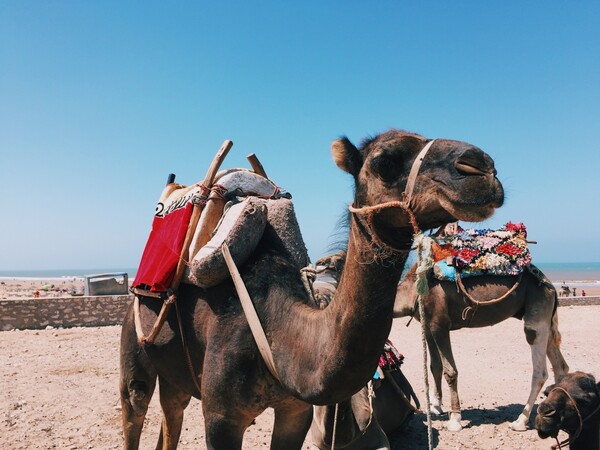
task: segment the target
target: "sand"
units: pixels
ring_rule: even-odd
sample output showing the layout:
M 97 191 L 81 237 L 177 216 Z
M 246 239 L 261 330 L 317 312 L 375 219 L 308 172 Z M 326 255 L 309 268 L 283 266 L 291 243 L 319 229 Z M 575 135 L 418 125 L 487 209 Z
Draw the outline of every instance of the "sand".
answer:
M 50 297 L 63 297 L 77 295 L 83 295 L 84 291 L 84 281 L 82 277 L 39 278 L 17 278 L 3 277 L 0 281 L 0 299 L 31 298 L 37 297 L 41 298 Z
M 118 355 L 120 326 L 105 327 L 14 331 L 0 332 L 0 366 L 2 423 L 0 427 L 0 449 L 122 449 L 121 424 L 118 391 Z M 463 407 L 463 422 L 466 428 L 457 434 L 443 429 L 444 418 L 437 417 L 433 420 L 435 449 L 548 449 L 553 442 L 539 439 L 534 429 L 520 433 L 509 431 L 508 424 L 519 415 L 528 394 L 531 372 L 530 352 L 524 337 L 522 322 L 511 319 L 490 328 L 455 331 L 452 336 L 459 373 L 459 390 Z M 595 344 L 600 341 L 600 306 L 559 307 L 560 328 L 563 335 L 563 352 L 572 370 L 582 370 L 600 377 L 600 355 Z M 419 323 L 414 321 L 407 329 L 405 318 L 394 321 L 391 339 L 405 356 L 404 371 L 424 404 L 422 352 Z M 202 414 L 199 401 L 193 400 L 187 410 L 179 449 L 205 449 Z M 427 433 L 424 415 L 417 415 L 404 433 L 395 437 L 394 449 L 427 449 Z M 246 433 L 244 448 L 267 448 L 273 419 L 271 411 L 267 410 Z M 156 394 L 150 406 L 142 439 L 141 449 L 154 448 L 160 423 L 160 408 Z

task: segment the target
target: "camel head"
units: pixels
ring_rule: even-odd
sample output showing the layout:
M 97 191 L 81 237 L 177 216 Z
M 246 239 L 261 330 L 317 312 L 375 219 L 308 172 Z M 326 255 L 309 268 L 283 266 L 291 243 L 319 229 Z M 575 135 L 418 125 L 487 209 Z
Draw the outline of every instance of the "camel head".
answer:
M 410 198 L 406 198 L 406 190 L 410 172 L 419 154 L 430 141 L 421 135 L 399 130 L 390 130 L 364 142 L 360 148 L 355 147 L 346 137 L 332 143 L 332 153 L 337 166 L 355 178 L 355 193 L 354 206 L 358 208 L 373 207 L 391 202 L 408 200 L 420 229 L 428 229 L 459 220 L 474 222 L 483 220 L 491 216 L 496 208 L 503 206 L 504 196 L 502 185 L 497 178 L 493 160 L 476 146 L 463 142 L 436 138 L 423 158 L 421 165 L 416 167 L 416 177 Z M 371 219 L 373 231 L 378 239 L 393 248 L 399 248 L 412 233 L 409 216 L 403 207 L 388 207 L 376 211 Z
M 577 435 L 587 418 L 598 413 L 597 409 L 600 405 L 600 383 L 596 384 L 594 376 L 578 371 L 566 375 L 556 384 L 548 386 L 544 392 L 545 398 L 539 405 L 535 422 L 535 426 L 541 438 L 556 437 L 560 430 L 564 430 L 571 436 Z

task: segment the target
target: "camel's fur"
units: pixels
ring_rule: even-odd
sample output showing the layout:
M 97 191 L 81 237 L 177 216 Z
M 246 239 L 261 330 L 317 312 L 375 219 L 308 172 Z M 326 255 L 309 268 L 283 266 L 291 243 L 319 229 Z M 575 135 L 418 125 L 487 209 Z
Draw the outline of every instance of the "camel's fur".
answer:
M 159 448 L 172 449 L 177 447 L 185 408 L 192 395 L 202 399 L 207 448 L 233 450 L 241 448 L 244 431 L 261 412 L 272 406 L 275 415 L 271 449 L 300 449 L 312 419 L 312 404 L 331 404 L 349 397 L 364 386 L 375 370 L 380 352 L 391 328 L 395 292 L 407 254 L 404 250 L 412 238 L 412 229 L 407 216 L 401 208 L 390 208 L 376 214 L 369 225 L 354 215 L 351 221 L 347 263 L 334 299 L 328 308 L 320 310 L 311 304 L 300 275 L 300 269 L 284 246 L 265 232 L 254 253 L 239 269 L 256 309 L 271 348 L 279 379 L 275 379 L 267 370 L 254 342 L 231 280 L 207 289 L 181 284 L 177 300 L 195 374 L 202 390 L 198 392 L 191 378 L 183 353 L 174 307 L 154 345 L 138 346 L 132 309 L 126 316 L 122 329 L 120 390 L 126 450 L 138 448 L 145 415 L 158 377 L 164 417 Z M 459 141 L 437 140 L 422 164 L 413 197 L 413 211 L 420 225 L 426 229 L 457 220 L 482 220 L 503 204 L 503 189 L 496 177 L 492 159 L 476 147 Z M 354 206 L 363 207 L 401 199 L 413 160 L 428 141 L 421 136 L 393 129 L 369 141 L 359 150 L 346 139 L 337 141 L 332 146 L 335 162 L 353 176 L 355 183 Z M 160 305 L 155 299 L 140 298 L 141 324 L 147 331 L 155 321 Z M 462 168 L 466 163 L 478 168 L 478 175 L 466 173 Z M 386 248 L 382 251 L 374 241 L 374 233 Z
M 539 405 L 535 422 L 535 426 L 540 437 L 544 439 L 551 436 L 557 437 L 559 430 L 565 430 L 569 436 L 569 449 L 574 450 L 596 450 L 600 448 L 600 383 L 597 383 L 593 375 L 578 371 L 568 374 L 558 383 L 547 387 L 544 393 L 547 397 Z

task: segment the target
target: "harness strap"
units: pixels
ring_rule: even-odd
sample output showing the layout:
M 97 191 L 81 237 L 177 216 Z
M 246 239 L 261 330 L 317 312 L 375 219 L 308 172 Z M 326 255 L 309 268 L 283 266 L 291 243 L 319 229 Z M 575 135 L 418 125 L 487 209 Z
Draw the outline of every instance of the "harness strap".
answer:
M 472 321 L 477 309 L 481 306 L 487 306 L 495 304 L 500 302 L 505 299 L 510 295 L 517 289 L 520 284 L 522 278 L 523 272 L 520 273 L 518 278 L 514 285 L 504 294 L 502 296 L 486 301 L 481 301 L 477 300 L 470 295 L 466 290 L 463 283 L 459 273 L 456 271 L 456 282 L 464 296 L 476 306 L 468 306 L 463 310 L 462 315 L 462 319 L 466 320 L 469 312 L 473 310 L 473 314 L 471 317 Z
M 278 380 L 280 380 L 275 365 L 272 353 L 267 339 L 261 324 L 254 305 L 232 257 L 228 247 L 225 243 L 221 247 L 222 253 L 229 270 L 237 292 L 253 336 L 262 357 L 270 373 Z
M 562 442 L 558 440 L 558 436 L 556 439 L 557 444 L 550 447 L 553 449 L 561 449 L 563 445 L 567 444 L 569 445 L 578 438 L 582 431 L 584 422 L 594 416 L 600 409 L 600 402 L 598 405 L 593 411 L 584 418 L 582 417 L 576 402 L 568 392 L 568 391 L 558 385 L 552 389 L 548 395 L 552 392 L 556 390 L 562 391 L 567 397 L 571 402 L 578 416 L 579 422 L 578 428 L 573 436 L 570 435 L 570 432 L 564 429 L 562 430 L 569 434 L 569 437 L 562 441 Z M 600 392 L 597 392 L 599 396 L 600 398 Z
M 425 145 L 425 146 L 417 156 L 411 168 L 408 179 L 404 194 L 404 200 L 409 207 L 412 200 L 412 196 L 418 173 L 421 165 L 427 153 L 433 144 L 437 139 L 433 139 Z
M 374 214 L 388 208 L 398 207 L 404 210 L 407 214 L 415 235 L 421 232 L 411 207 L 413 192 L 421 165 L 428 151 L 436 140 L 435 139 L 428 142 L 419 153 L 414 161 L 410 171 L 406 186 L 402 196 L 402 200 L 392 201 L 370 206 L 357 207 L 353 205 L 349 205 L 349 211 L 356 215 L 362 215 L 366 216 L 366 225 L 374 241 L 382 248 L 390 249 L 395 252 L 410 250 L 412 243 L 407 243 L 408 249 L 394 249 L 380 240 L 377 235 L 373 230 L 372 218 Z

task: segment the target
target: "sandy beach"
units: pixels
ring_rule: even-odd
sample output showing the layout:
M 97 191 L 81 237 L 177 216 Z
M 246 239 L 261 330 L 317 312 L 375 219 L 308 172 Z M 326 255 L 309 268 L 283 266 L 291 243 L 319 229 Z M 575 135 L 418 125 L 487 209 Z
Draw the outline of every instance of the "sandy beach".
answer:
M 114 449 L 122 447 L 120 410 L 118 391 L 118 357 L 120 326 L 107 327 L 12 331 L 0 332 L 0 377 L 3 395 L 0 400 L 3 417 L 0 435 L 0 449 Z M 508 423 L 517 417 L 528 394 L 531 372 L 530 352 L 524 337 L 522 321 L 511 319 L 490 328 L 456 331 L 452 336 L 459 373 L 459 390 L 463 407 L 463 422 L 465 429 L 459 433 L 451 433 L 443 428 L 445 416 L 433 417 L 434 449 L 548 449 L 552 442 L 539 440 L 534 429 L 520 434 L 509 430 Z M 600 377 L 600 353 L 589 344 L 600 341 L 600 306 L 559 307 L 560 330 L 563 336 L 563 353 L 572 370 L 582 370 Z M 419 323 L 414 322 L 407 328 L 405 318 L 394 322 L 391 338 L 406 358 L 403 369 L 423 404 L 425 400 L 421 343 Z M 201 402 L 193 400 L 187 410 L 179 449 L 205 448 Z M 414 417 L 407 431 L 394 437 L 394 449 L 427 449 L 427 433 L 424 414 Z M 247 431 L 244 448 L 267 448 L 273 419 L 272 412 L 267 409 Z M 156 394 L 148 412 L 141 448 L 154 448 L 160 424 L 160 408 Z M 26 285 L 27 289 L 39 287 Z M 443 396 L 448 397 L 447 387 Z
M 83 295 L 84 291 L 84 277 L 65 277 L 45 278 L 23 277 L 0 277 L 0 299 L 46 297 L 61 297 L 77 295 Z

